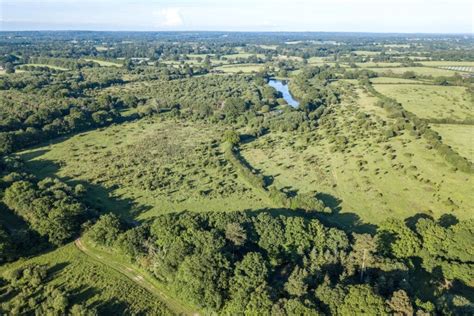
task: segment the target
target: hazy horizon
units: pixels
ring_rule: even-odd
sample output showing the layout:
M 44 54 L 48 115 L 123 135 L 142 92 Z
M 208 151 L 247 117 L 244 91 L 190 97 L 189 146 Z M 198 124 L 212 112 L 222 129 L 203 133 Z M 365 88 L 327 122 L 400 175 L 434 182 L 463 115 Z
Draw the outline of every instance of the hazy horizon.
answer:
M 421 0 L 392 0 L 386 1 L 366 0 L 352 1 L 346 0 L 324 1 L 296 0 L 292 1 L 274 0 L 251 1 L 181 0 L 177 1 L 165 0 L 156 1 L 104 0 L 46 0 L 41 2 L 29 0 L 2 0 L 0 6 L 0 31 L 54 31 L 59 30 L 104 31 L 206 31 L 241 32 L 343 32 L 366 33 L 419 33 L 442 34 L 472 34 L 474 30 L 472 20 L 474 9 L 471 0 L 458 0 L 454 1 L 436 0 L 427 3 Z

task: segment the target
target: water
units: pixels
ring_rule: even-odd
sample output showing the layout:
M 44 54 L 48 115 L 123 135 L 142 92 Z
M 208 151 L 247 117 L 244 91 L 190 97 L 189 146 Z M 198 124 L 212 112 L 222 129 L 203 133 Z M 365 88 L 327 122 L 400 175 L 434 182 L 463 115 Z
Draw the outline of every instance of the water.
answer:
M 268 83 L 270 86 L 274 88 L 278 91 L 282 93 L 283 99 L 291 106 L 295 108 L 299 107 L 299 102 L 295 99 L 294 99 L 289 90 L 288 83 L 287 81 L 278 80 L 274 79 L 270 79 Z

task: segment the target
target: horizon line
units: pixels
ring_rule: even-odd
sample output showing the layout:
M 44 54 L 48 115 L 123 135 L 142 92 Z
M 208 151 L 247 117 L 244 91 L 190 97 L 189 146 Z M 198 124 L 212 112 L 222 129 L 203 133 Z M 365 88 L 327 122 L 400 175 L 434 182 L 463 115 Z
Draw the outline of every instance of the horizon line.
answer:
M 199 30 L 129 30 L 125 29 L 119 30 L 108 30 L 86 29 L 19 29 L 15 30 L 0 30 L 0 33 L 15 32 L 111 32 L 118 33 L 122 32 L 139 33 L 180 33 L 193 32 L 210 33 L 212 32 L 217 33 L 221 32 L 222 33 L 340 33 L 363 34 L 409 34 L 413 35 L 418 34 L 441 35 L 469 35 L 474 38 L 474 33 L 470 32 L 424 32 L 420 31 L 406 32 L 400 32 L 392 31 L 388 32 L 366 31 L 313 31 L 315 30 L 289 31 L 282 30 L 274 31 L 264 30 L 260 31 L 256 30 L 249 30 L 245 31 L 241 30 L 205 30 L 207 29 Z

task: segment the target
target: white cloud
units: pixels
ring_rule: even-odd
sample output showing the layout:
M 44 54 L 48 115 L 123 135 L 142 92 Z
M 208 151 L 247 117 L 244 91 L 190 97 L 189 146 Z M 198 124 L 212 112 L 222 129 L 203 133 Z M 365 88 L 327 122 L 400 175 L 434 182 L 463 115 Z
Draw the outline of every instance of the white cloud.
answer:
M 183 25 L 184 23 L 181 13 L 179 8 L 175 8 L 172 7 L 159 10 L 155 15 L 157 15 L 159 19 L 158 23 L 160 26 L 169 27 L 178 27 Z

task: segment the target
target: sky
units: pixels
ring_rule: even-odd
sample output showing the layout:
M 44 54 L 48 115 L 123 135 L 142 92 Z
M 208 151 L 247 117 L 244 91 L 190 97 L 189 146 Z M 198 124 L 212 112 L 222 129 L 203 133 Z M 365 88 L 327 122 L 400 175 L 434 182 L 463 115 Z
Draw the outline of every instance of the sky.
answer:
M 408 33 L 474 33 L 474 0 L 237 0 L 85 0 L 0 0 L 0 30 L 118 30 L 141 31 L 186 31 L 190 30 L 229 31 L 312 31 L 335 32 L 385 32 Z

